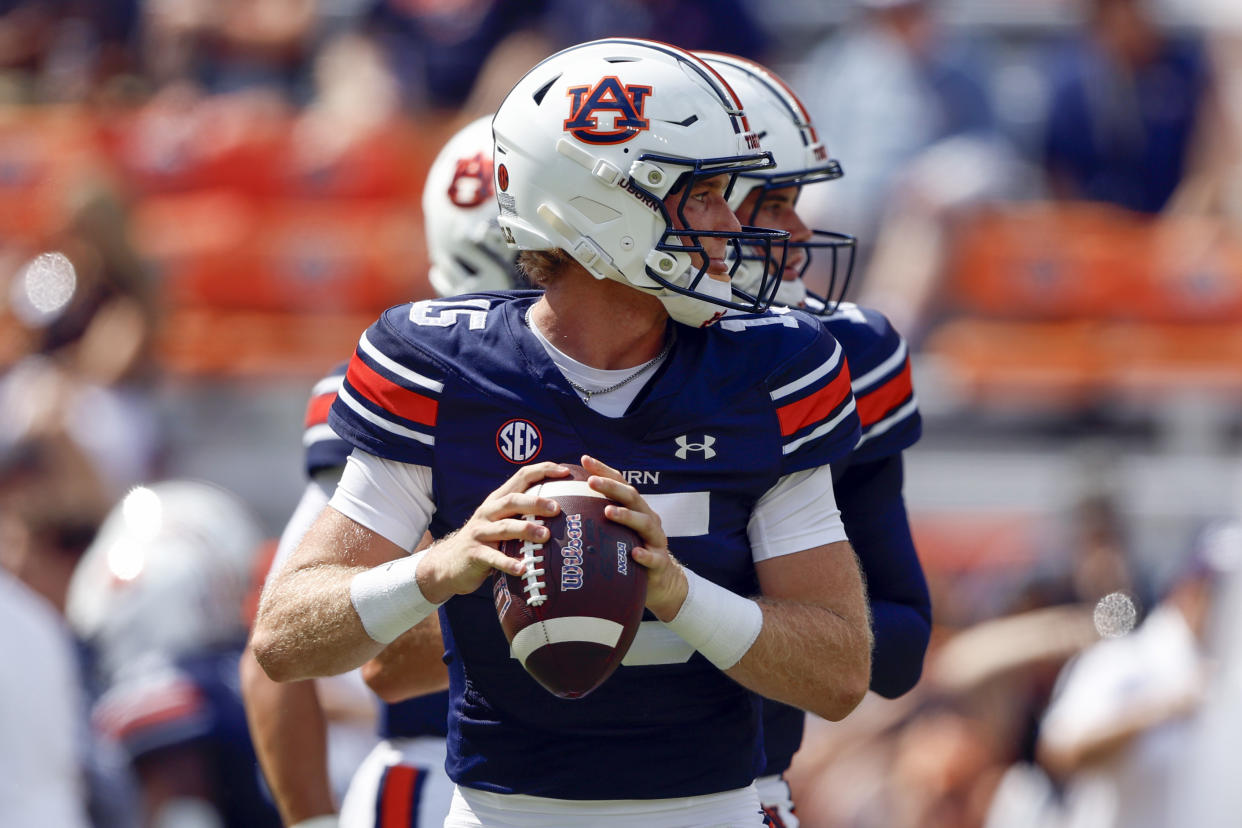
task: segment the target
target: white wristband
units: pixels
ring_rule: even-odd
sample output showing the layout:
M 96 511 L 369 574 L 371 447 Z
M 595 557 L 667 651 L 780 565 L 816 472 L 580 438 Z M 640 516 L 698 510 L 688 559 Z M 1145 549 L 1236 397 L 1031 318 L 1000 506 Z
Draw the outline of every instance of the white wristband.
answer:
M 338 828 L 339 824 L 339 819 L 337 814 L 327 814 L 306 819 L 288 827 L 291 828 Z
M 678 615 L 665 625 L 722 670 L 727 670 L 736 664 L 755 642 L 763 626 L 763 612 L 758 603 L 735 593 L 685 569 L 688 585 L 688 593 Z
M 412 555 L 363 571 L 352 578 L 350 589 L 351 602 L 367 634 L 378 643 L 387 645 L 433 612 L 439 606 L 426 600 L 415 579 L 418 564 L 426 553 L 424 550 Z

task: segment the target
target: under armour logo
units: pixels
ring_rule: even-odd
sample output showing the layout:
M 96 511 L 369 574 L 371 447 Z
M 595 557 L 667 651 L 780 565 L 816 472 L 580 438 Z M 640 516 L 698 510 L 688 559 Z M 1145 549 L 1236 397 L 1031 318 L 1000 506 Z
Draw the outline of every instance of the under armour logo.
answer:
M 688 435 L 681 435 L 675 438 L 675 440 L 679 447 L 675 454 L 679 459 L 687 459 L 688 452 L 703 452 L 704 459 L 712 459 L 717 453 L 712 447 L 716 441 L 716 438 L 710 435 L 705 435 L 702 442 L 694 443 L 689 442 Z

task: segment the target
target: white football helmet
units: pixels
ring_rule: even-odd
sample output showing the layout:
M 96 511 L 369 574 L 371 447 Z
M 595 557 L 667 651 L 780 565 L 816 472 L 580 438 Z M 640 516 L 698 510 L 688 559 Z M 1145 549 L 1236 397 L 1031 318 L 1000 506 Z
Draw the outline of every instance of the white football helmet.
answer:
M 747 115 L 764 148 L 771 151 L 776 165 L 773 169 L 741 174 L 729 198 L 730 206 L 736 210 L 753 190 L 762 190 L 752 215 L 739 217 L 743 222 L 752 223 L 768 191 L 793 187 L 800 189 L 808 184 L 840 178 L 843 174 L 840 163 L 829 157 L 804 106 L 785 82 L 762 66 L 736 56 L 709 52 L 696 52 L 698 56 L 719 72 L 745 102 Z M 762 298 L 765 289 L 776 288 L 771 301 L 777 304 L 795 307 L 806 304 L 807 294 L 803 278 L 816 250 L 830 255 L 828 295 L 809 304 L 817 306 L 822 300 L 825 312 L 831 312 L 844 295 L 854 266 L 856 240 L 853 236 L 825 230 L 812 230 L 810 240 L 788 242 L 787 248 L 806 250 L 796 279 L 765 282 L 761 255 L 753 251 L 744 251 L 742 264 L 734 278 L 734 288 Z
M 426 237 L 431 264 L 428 278 L 440 297 L 473 292 L 511 289 L 515 287 L 515 252 L 508 247 L 497 220 L 497 209 L 493 186 L 493 144 L 491 126 L 492 115 L 471 122 L 452 137 L 441 150 L 430 168 L 424 187 L 422 201 Z
M 708 278 L 706 257 L 695 267 L 690 254 L 702 254 L 701 237 L 727 238 L 737 257 L 741 242 L 781 258 L 787 232 L 747 228 L 740 232 L 704 230 L 690 227 L 674 230 L 665 197 L 680 190 L 685 202 L 694 179 L 761 171 L 772 166 L 771 154 L 761 151 L 738 97 L 718 73 L 688 52 L 657 42 L 617 38 L 583 43 L 553 55 L 530 70 L 507 95 L 494 117 L 496 187 L 501 227 L 514 247 L 532 250 L 564 249 L 596 278 L 610 278 L 659 297 L 675 320 L 694 326 L 709 324 L 727 308 L 753 312 L 765 306 L 757 300 L 735 298 L 728 283 Z
M 75 569 L 68 591 L 66 614 L 74 631 L 94 649 L 102 675 L 110 682 L 130 667 L 153 656 L 170 658 L 211 647 L 244 641 L 247 631 L 243 605 L 253 581 L 256 553 L 264 536 L 257 522 L 235 496 L 210 484 L 187 480 L 176 480 L 133 488 L 111 511 Z

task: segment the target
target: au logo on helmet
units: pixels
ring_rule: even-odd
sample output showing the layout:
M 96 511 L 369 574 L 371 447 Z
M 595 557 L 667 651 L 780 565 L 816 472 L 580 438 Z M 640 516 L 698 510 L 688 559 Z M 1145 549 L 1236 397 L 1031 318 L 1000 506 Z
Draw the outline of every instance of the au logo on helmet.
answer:
M 644 85 L 625 85 L 614 75 L 602 79 L 593 86 L 588 85 L 569 87 L 567 93 L 571 100 L 569 118 L 564 121 L 564 129 L 585 143 L 609 145 L 623 143 L 649 128 L 651 122 L 643 117 L 646 99 L 652 92 L 652 87 Z M 601 129 L 598 113 L 614 113 L 611 129 Z
M 493 196 L 491 177 L 493 161 L 481 152 L 472 157 L 459 159 L 456 164 L 454 175 L 448 190 L 448 195 L 452 203 L 459 207 L 466 208 L 476 207 Z

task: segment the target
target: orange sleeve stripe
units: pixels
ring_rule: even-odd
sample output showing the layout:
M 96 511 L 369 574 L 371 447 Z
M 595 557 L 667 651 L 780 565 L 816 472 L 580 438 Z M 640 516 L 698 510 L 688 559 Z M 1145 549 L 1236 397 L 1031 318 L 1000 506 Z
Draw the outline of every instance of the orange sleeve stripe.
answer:
M 805 398 L 778 408 L 777 413 L 782 437 L 787 437 L 809 425 L 824 420 L 850 396 L 850 378 L 848 369 L 843 360 L 843 365 L 836 378 L 822 388 Z
M 909 397 L 912 392 L 912 380 L 909 360 L 907 359 L 901 372 L 890 380 L 874 390 L 865 394 L 857 399 L 858 415 L 864 428 L 880 420 L 897 405 Z
M 191 717 L 205 710 L 205 704 L 196 696 L 146 713 L 136 718 L 122 723 L 114 723 L 110 735 L 122 742 L 132 737 L 135 733 L 170 722 Z
M 403 765 L 393 765 L 388 768 L 384 776 L 380 798 L 377 828 L 410 828 L 414 823 L 412 819 L 414 807 L 414 792 L 420 771 L 416 768 Z
M 380 405 L 385 410 L 408 420 L 427 426 L 435 426 L 438 407 L 437 401 L 402 387 L 384 378 L 356 357 L 350 363 L 346 376 L 346 381 L 373 403 Z
M 322 394 L 311 399 L 308 404 L 305 422 L 306 427 L 321 424 L 327 421 L 330 407 L 337 397 L 336 393 Z

